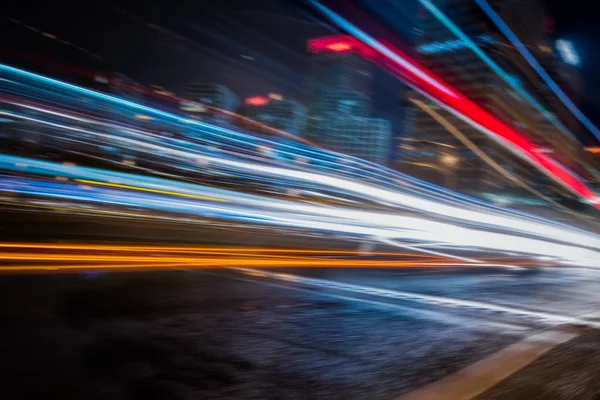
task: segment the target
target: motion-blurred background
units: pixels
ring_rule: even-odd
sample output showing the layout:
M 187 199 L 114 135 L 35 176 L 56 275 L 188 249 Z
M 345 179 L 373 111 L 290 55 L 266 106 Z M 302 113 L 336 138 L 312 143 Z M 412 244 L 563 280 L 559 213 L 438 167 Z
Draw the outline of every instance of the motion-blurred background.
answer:
M 584 2 L 528 0 L 385 0 L 141 1 L 41 2 L 9 1 L 0 20 L 0 257 L 0 317 L 7 327 L 0 345 L 2 371 L 14 384 L 16 397 L 173 399 L 220 398 L 414 398 L 433 399 L 594 398 L 598 288 L 600 257 L 600 139 L 596 39 L 600 34 L 594 6 Z M 490 375 L 471 375 L 473 362 L 485 371 Z

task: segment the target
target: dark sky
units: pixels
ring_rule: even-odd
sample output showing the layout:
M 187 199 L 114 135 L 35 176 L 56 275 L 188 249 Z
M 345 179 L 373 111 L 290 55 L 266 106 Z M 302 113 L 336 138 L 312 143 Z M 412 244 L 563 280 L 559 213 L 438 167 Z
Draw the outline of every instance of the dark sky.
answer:
M 581 68 L 585 83 L 585 102 L 582 106 L 587 115 L 598 124 L 600 120 L 600 97 L 600 59 L 599 47 L 600 41 L 600 3 L 592 0 L 548 0 L 547 6 L 550 13 L 556 21 L 556 36 L 571 40 L 581 58 Z
M 71 80 L 69 65 L 92 71 L 101 68 L 121 72 L 145 84 L 157 84 L 179 93 L 185 84 L 193 80 L 224 84 L 242 97 L 278 92 L 289 98 L 304 100 L 306 77 L 309 59 L 306 49 L 308 39 L 331 34 L 331 30 L 325 27 L 294 0 L 151 0 L 90 0 L 86 2 L 59 0 L 43 11 L 30 0 L 8 0 L 14 3 L 6 15 L 14 21 L 3 21 L 2 26 L 15 41 L 1 44 L 0 58 L 42 72 L 57 60 L 61 60 L 59 69 L 47 72 Z M 401 84 L 385 73 L 379 72 L 373 82 L 374 116 L 393 119 L 397 114 Z M 102 57 L 98 59 L 84 51 L 45 36 L 39 32 L 49 33 Z M 23 23 L 40 31 L 28 29 Z M 33 62 L 22 62 L 34 58 Z
M 299 0 L 93 0 L 86 1 L 64 0 L 52 1 L 4 0 L 4 16 L 0 22 L 0 34 L 11 39 L 0 42 L 0 60 L 72 80 L 76 71 L 96 71 L 103 68 L 124 73 L 143 83 L 161 85 L 179 93 L 185 83 L 195 80 L 225 84 L 242 97 L 277 92 L 289 97 L 302 100 L 307 66 L 306 39 L 330 33 L 298 6 Z M 549 0 L 546 5 L 556 21 L 557 35 L 572 41 L 580 54 L 582 71 L 586 82 L 586 100 L 582 106 L 590 118 L 599 124 L 600 60 L 596 45 L 600 40 L 599 7 L 594 0 Z M 398 109 L 399 84 L 392 78 L 381 74 L 376 76 L 373 89 L 376 116 L 388 117 Z M 410 21 L 402 15 L 413 12 L 415 0 L 399 0 L 393 8 L 384 0 L 374 0 L 388 6 L 379 14 L 388 16 L 399 32 L 410 31 Z M 350 0 L 326 0 L 348 4 Z M 402 47 L 402 38 L 394 44 Z M 253 60 L 244 59 L 241 55 L 250 56 Z

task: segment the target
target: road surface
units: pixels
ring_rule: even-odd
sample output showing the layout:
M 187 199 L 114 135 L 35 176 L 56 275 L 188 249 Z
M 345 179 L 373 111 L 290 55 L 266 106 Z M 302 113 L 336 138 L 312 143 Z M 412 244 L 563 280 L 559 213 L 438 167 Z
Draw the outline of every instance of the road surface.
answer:
M 563 299 L 562 315 L 577 316 L 600 305 L 600 296 L 591 295 L 594 286 L 600 289 L 598 274 L 548 270 L 530 274 L 510 270 L 476 271 L 412 271 L 400 273 L 394 270 L 294 269 L 274 277 L 223 269 L 127 273 L 87 273 L 48 275 L 0 275 L 1 318 L 3 322 L 0 366 L 13 398 L 160 399 L 396 399 L 434 385 L 457 372 L 542 332 L 564 332 L 573 338 L 548 349 L 547 354 L 479 394 L 477 399 L 593 399 L 598 386 L 599 337 L 594 328 L 540 320 L 513 313 L 497 314 L 484 309 L 458 309 L 446 304 L 429 304 L 349 290 L 343 285 L 359 282 L 370 287 L 443 295 L 502 305 L 517 298 L 521 287 L 523 306 L 537 302 L 536 311 L 553 312 L 554 303 L 541 304 L 555 292 Z M 309 275 L 321 282 L 342 283 L 338 288 L 317 287 L 301 280 Z M 459 380 L 459 387 L 473 383 Z
M 436 259 L 403 257 L 403 268 L 377 267 L 390 256 L 360 256 L 360 243 L 299 235 L 277 235 L 273 232 L 157 222 L 42 213 L 13 211 L 4 214 L 0 243 L 45 243 L 59 248 L 1 248 L 0 266 L 49 267 L 0 274 L 0 356 L 0 371 L 6 383 L 2 398 L 15 399 L 366 399 L 597 399 L 600 379 L 600 272 L 588 269 L 560 268 L 438 268 L 433 266 L 405 268 L 407 259 L 422 264 Z M 106 266 L 151 263 L 150 267 L 169 271 L 115 272 Z M 151 247 L 160 241 L 166 246 L 179 245 L 178 253 Z M 84 248 L 86 240 L 101 243 L 104 248 Z M 238 248 L 257 248 L 269 245 L 254 255 Z M 310 269 L 297 263 L 309 256 Z M 368 268 L 356 265 L 366 260 L 375 263 Z M 302 248 L 314 248 L 310 254 L 300 252 Z M 58 265 L 77 268 L 51 270 Z M 218 259 L 218 268 L 206 262 Z M 91 255 L 105 260 L 84 260 Z M 129 248 L 119 248 L 127 238 Z M 379 246 L 371 251 L 390 250 Z

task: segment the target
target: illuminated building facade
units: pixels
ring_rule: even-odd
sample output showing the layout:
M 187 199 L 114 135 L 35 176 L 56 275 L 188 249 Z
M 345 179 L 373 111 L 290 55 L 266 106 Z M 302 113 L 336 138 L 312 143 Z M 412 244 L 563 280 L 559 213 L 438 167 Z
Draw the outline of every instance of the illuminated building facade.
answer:
M 94 89 L 129 100 L 140 102 L 144 100 L 148 88 L 123 74 L 119 73 L 112 72 L 108 73 L 99 73 L 94 76 L 94 81 L 90 86 Z
M 310 92 L 309 113 L 311 117 L 326 117 L 330 115 L 336 115 L 344 103 L 352 102 L 353 113 L 360 117 L 368 117 L 370 110 L 370 101 L 369 97 L 371 80 L 370 64 L 357 49 L 362 48 L 356 43 L 354 38 L 341 35 L 314 39 L 308 42 L 308 50 L 311 56 L 309 67 Z
M 538 74 L 478 4 L 472 0 L 439 0 L 436 5 L 469 39 L 463 41 L 442 21 L 423 9 L 418 12 L 415 41 L 416 58 L 424 66 L 466 95 L 515 130 L 525 135 L 544 150 L 559 149 L 566 152 L 568 158 L 575 159 L 578 152 L 577 143 L 559 131 L 546 117 L 556 113 L 556 102 Z M 514 183 L 504 178 L 447 128 L 452 127 L 505 170 L 530 186 L 549 195 L 561 190 L 551 184 L 537 171 L 479 131 L 410 89 L 404 97 L 406 121 L 403 142 L 400 146 L 399 156 L 393 165 L 398 169 L 441 184 L 453 183 L 451 188 L 473 193 L 508 190 L 515 187 Z M 537 59 L 548 57 L 547 20 L 541 0 L 488 0 L 489 4 L 512 31 Z M 457 176 L 447 180 L 448 168 L 443 161 L 446 154 L 452 154 L 457 160 L 451 171 Z M 504 72 L 500 75 L 471 48 L 475 45 Z M 523 97 L 522 92 L 528 93 L 540 107 L 548 110 L 545 116 Z M 575 163 L 561 160 L 571 167 Z
M 97 73 L 89 85 L 92 89 L 106 93 L 117 97 L 136 102 L 143 102 L 148 100 L 148 96 L 149 88 L 123 74 L 114 72 L 104 72 L 102 73 Z M 131 148 L 117 148 L 112 142 L 112 140 L 106 140 L 101 148 L 105 152 L 106 157 L 116 161 L 134 164 L 138 161 L 138 155 L 135 149 Z M 128 113 L 118 108 L 111 108 L 104 111 L 107 119 L 117 119 Z M 146 122 L 142 114 L 136 114 L 132 120 L 133 123 L 146 127 Z
M 226 113 L 217 112 L 221 110 L 228 112 L 236 112 L 239 105 L 239 101 L 238 97 L 235 93 L 225 86 L 217 84 L 191 82 L 185 87 L 183 97 L 198 103 L 208 106 L 205 117 L 211 117 L 222 122 L 230 122 L 234 117 Z
M 342 35 L 312 39 L 308 43 L 308 52 L 310 53 L 308 106 L 308 122 L 305 133 L 308 139 L 331 149 L 378 163 L 386 164 L 389 156 L 391 135 L 391 123 L 387 120 L 371 118 L 371 98 L 370 94 L 371 78 L 369 55 L 365 53 L 366 50 L 351 37 Z
M 380 164 L 386 164 L 389 152 L 389 141 L 391 129 L 391 122 L 386 120 L 375 118 L 366 118 L 356 117 L 350 118 L 341 115 L 332 117 L 328 120 L 316 121 L 320 144 L 329 149 L 343 153 L 350 154 L 357 157 Z
M 242 115 L 271 127 L 285 131 L 292 134 L 300 134 L 304 129 L 306 123 L 307 113 L 307 108 L 296 100 L 289 100 L 282 97 L 272 98 L 257 96 L 246 99 L 240 111 Z

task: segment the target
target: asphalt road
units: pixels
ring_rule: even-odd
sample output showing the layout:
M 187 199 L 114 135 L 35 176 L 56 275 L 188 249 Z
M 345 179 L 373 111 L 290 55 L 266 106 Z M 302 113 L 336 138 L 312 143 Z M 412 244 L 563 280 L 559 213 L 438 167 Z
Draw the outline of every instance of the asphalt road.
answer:
M 536 312 L 544 312 L 568 315 L 583 316 L 600 312 L 600 271 L 588 269 L 550 268 L 512 269 L 489 268 L 474 270 L 425 271 L 380 269 L 376 270 L 348 270 L 332 269 L 323 271 L 307 269 L 287 269 L 281 272 L 289 272 L 308 277 L 314 277 L 354 284 L 404 291 L 450 298 L 482 302 Z
M 0 366 L 11 399 L 47 398 L 82 399 L 394 399 L 439 380 L 533 334 L 549 329 L 576 329 L 581 336 L 561 346 L 482 395 L 481 399 L 577 398 L 593 400 L 599 372 L 594 364 L 600 354 L 598 335 L 590 328 L 570 328 L 553 326 L 508 315 L 500 318 L 483 310 L 455 311 L 443 305 L 424 307 L 410 301 L 395 301 L 376 295 L 311 286 L 285 276 L 282 280 L 231 271 L 203 271 L 0 276 L 1 317 Z M 481 282 L 502 287 L 506 272 L 469 275 L 460 271 L 393 274 L 382 271 L 308 270 L 326 281 L 368 281 L 371 286 L 404 288 L 403 280 L 438 286 L 438 279 L 462 288 L 455 293 L 477 288 Z M 514 275 L 510 279 L 522 281 L 550 279 L 544 271 L 541 275 Z M 559 385 L 540 378 L 540 370 L 555 381 L 565 373 L 571 386 Z M 564 286 L 591 285 L 591 280 L 567 281 L 562 274 L 555 276 Z
M 530 269 L 427 270 L 318 268 L 193 270 L 181 267 L 175 271 L 114 273 L 96 272 L 0 276 L 0 373 L 4 382 L 2 398 L 20 400 L 46 398 L 79 399 L 402 399 L 429 388 L 439 395 L 439 383 L 450 381 L 437 399 L 600 399 L 600 338 L 597 329 L 600 318 L 600 273 L 591 270 L 546 268 Z M 257 233 L 148 222 L 133 226 L 127 221 L 27 213 L 5 218 L 0 237 L 24 240 L 87 240 L 152 242 L 168 236 L 170 243 L 226 243 L 232 245 L 279 245 L 356 247 L 356 243 L 326 241 L 317 238 L 281 237 Z M 527 360 L 527 350 L 518 344 L 545 333 L 572 335 Z M 463 372 L 488 360 L 485 377 Z M 469 396 L 457 396 L 461 388 L 476 386 Z M 512 348 L 521 359 L 507 358 L 506 351 Z
M 401 310 L 336 298 L 310 291 L 267 285 L 256 281 L 240 280 L 230 274 L 214 273 L 171 272 L 136 274 L 29 276 L 4 276 L 0 278 L 0 294 L 3 302 L 15 306 L 2 308 L 2 321 L 6 324 L 2 336 L 2 376 L 14 386 L 12 398 L 86 398 L 109 399 L 228 398 L 251 399 L 366 398 L 389 399 L 450 373 L 520 338 L 519 332 L 501 333 L 407 315 Z

